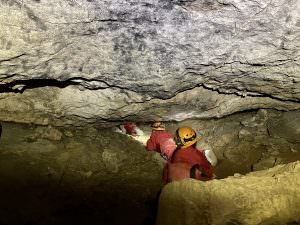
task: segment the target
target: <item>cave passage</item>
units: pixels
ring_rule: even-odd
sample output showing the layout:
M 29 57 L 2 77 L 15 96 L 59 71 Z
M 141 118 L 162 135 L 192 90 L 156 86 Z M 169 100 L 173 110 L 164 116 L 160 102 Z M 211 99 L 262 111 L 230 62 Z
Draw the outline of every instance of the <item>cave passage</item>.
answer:
M 25 125 L 12 123 L 2 123 L 3 127 L 0 143 L 0 224 L 6 225 L 17 224 L 42 224 L 46 225 L 55 224 L 121 224 L 126 225 L 145 224 L 155 224 L 159 193 L 162 187 L 161 178 L 164 162 L 158 153 L 146 151 L 144 146 L 131 137 L 114 132 L 110 129 L 98 129 L 92 126 L 55 128 L 50 126 Z M 269 168 L 275 165 L 300 160 L 299 144 L 292 139 L 294 133 L 290 132 L 290 140 L 273 135 L 276 130 L 276 124 L 280 124 L 282 117 L 281 113 L 276 113 L 272 120 L 268 117 L 268 122 L 262 122 L 262 111 L 257 111 L 235 115 L 219 120 L 190 120 L 179 123 L 168 123 L 167 128 L 171 131 L 175 131 L 178 126 L 188 125 L 194 127 L 201 136 L 198 147 L 202 148 L 211 147 L 219 159 L 215 171 L 218 180 L 237 173 L 244 174 L 257 170 Z M 149 135 L 150 127 L 145 125 L 140 127 Z

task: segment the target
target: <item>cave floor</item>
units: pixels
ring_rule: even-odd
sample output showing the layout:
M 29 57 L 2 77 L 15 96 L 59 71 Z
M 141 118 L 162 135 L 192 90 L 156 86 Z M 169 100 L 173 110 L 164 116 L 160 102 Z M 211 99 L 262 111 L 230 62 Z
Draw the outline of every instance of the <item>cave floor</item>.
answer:
M 4 123 L 2 136 L 0 142 L 0 225 L 25 224 L 41 224 L 45 225 L 56 224 L 106 224 L 139 225 L 154 224 L 157 206 L 157 196 L 162 187 L 161 178 L 163 162 L 158 154 L 145 151 L 145 147 L 133 139 L 126 136 L 108 131 L 99 131 L 93 128 L 75 129 L 60 133 L 53 129 L 9 123 Z M 252 171 L 248 164 L 235 164 L 221 159 L 215 169 L 218 178 L 223 178 L 237 172 L 242 174 Z M 281 153 L 276 156 L 283 163 L 300 160 L 300 152 L 294 153 Z M 254 159 L 258 158 L 261 153 L 252 154 Z

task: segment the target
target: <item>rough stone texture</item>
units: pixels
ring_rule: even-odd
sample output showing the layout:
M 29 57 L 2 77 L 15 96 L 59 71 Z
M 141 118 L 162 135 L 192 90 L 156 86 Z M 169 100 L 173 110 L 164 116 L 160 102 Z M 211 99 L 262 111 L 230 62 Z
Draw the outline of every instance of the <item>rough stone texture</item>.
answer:
M 213 150 L 217 157 L 218 161 L 217 165 L 214 167 L 216 176 L 220 179 L 233 175 L 235 173 L 246 174 L 252 171 L 267 169 L 280 164 L 284 164 L 300 160 L 300 149 L 299 136 L 296 136 L 300 123 L 297 119 L 300 115 L 300 110 L 291 112 L 280 112 L 273 110 L 260 109 L 260 110 L 235 114 L 219 119 L 197 119 L 166 123 L 166 129 L 174 135 L 177 128 L 181 126 L 189 126 L 196 130 L 200 139 L 197 144 L 198 149 L 209 149 Z M 151 132 L 151 126 L 140 123 L 139 128 L 143 130 L 144 135 L 133 138 L 145 146 Z M 275 136 L 270 133 L 270 124 L 276 124 L 284 119 L 294 122 L 285 126 L 272 126 L 272 132 L 275 133 L 285 134 L 281 136 Z
M 17 93 L 12 94 L 8 93 L 0 95 L 0 120 L 40 124 L 44 125 L 51 124 L 57 126 L 63 126 L 74 124 L 79 125 L 83 122 L 111 125 L 111 121 L 130 120 L 144 121 L 158 119 L 179 121 L 190 118 L 219 118 L 240 111 L 263 108 L 272 108 L 280 110 L 295 110 L 300 108 L 300 104 L 295 102 L 280 101 L 271 98 L 251 97 L 244 97 L 233 95 L 219 94 L 216 92 L 199 87 L 191 90 L 180 93 L 174 97 L 167 100 L 155 99 L 148 99 L 143 96 L 130 91 L 126 91 L 115 88 L 103 90 L 78 90 L 75 86 L 70 86 L 62 89 L 55 87 L 51 87 L 37 88 L 25 91 L 23 94 Z
M 144 146 L 137 142 L 145 143 L 151 131 L 149 124 L 139 125 L 146 135 L 134 139 L 130 136 L 112 132 L 108 129 L 95 129 L 92 125 L 84 126 L 56 127 L 9 123 L 3 123 L 3 132 L 0 141 L 0 197 L 1 201 L 0 210 L 0 224 L 63 224 L 67 223 L 78 224 L 106 224 L 154 224 L 153 220 L 155 213 L 155 197 L 161 186 L 161 173 L 165 162 L 157 152 L 146 152 Z M 271 136 L 268 131 L 267 124 L 275 122 L 292 112 L 283 113 L 273 110 L 262 110 L 240 113 L 219 119 L 199 120 L 187 120 L 182 122 L 166 123 L 167 129 L 173 132 L 180 126 L 188 125 L 196 129 L 200 137 L 199 148 L 211 147 L 217 155 L 219 163 L 214 169 L 219 179 L 236 173 L 244 174 L 254 170 L 261 170 L 279 164 L 300 160 L 300 144 L 293 141 L 295 130 L 288 133 L 283 137 Z M 297 117 L 300 111 L 295 111 L 292 116 Z M 277 195 L 272 192 L 270 198 Z M 227 210 L 227 204 L 221 205 Z M 275 133 L 277 127 L 273 127 Z
M 252 1 L 229 0 L 223 1 L 181 0 L 146 1 L 125 0 L 102 1 L 64 0 L 43 1 L 15 0 L 0 0 L 0 92 L 24 92 L 21 96 L 17 94 L 0 94 L 1 104 L 1 120 L 21 121 L 20 111 L 24 117 L 23 122 L 36 122 L 41 124 L 54 123 L 52 117 L 72 123 L 75 119 L 88 120 L 111 120 L 129 118 L 133 115 L 149 113 L 150 119 L 182 119 L 194 117 L 220 117 L 234 112 L 256 108 L 299 109 L 300 90 L 299 63 L 300 30 L 299 19 L 300 4 L 298 0 Z M 55 88 L 28 90 L 33 88 L 47 86 L 66 87 L 72 84 L 67 90 Z M 14 105 L 20 101 L 17 110 Z
M 174 182 L 164 187 L 160 197 L 157 225 L 167 225 L 172 224 L 177 225 L 185 225 L 189 224 L 198 225 L 204 225 L 208 224 L 215 225 L 241 224 L 245 225 L 296 224 L 300 223 L 300 161 L 284 165 L 280 165 L 268 170 L 251 173 L 245 176 L 237 174 L 235 176 L 220 180 L 215 180 L 208 182 L 200 182 L 195 180 L 189 179 L 179 182 Z
M 269 121 L 267 125 L 268 127 L 268 131 L 270 135 L 278 138 L 279 137 L 285 138 L 291 142 L 296 142 L 300 143 L 300 113 L 298 112 L 288 112 L 284 114 L 273 120 Z
M 276 165 L 292 162 L 300 159 L 300 146 L 299 139 L 296 135 L 300 125 L 300 121 L 296 119 L 300 114 L 300 110 L 291 112 L 279 112 L 275 110 L 269 110 L 262 109 L 249 112 L 239 113 L 218 119 L 205 119 L 186 120 L 179 123 L 167 123 L 167 129 L 175 134 L 176 129 L 181 126 L 190 126 L 196 130 L 200 139 L 197 145 L 199 149 L 212 149 L 218 158 L 218 163 L 215 169 L 218 178 L 224 178 L 237 172 L 243 174 L 272 167 Z M 276 124 L 284 118 L 294 122 L 292 125 L 282 126 L 272 126 L 272 133 L 280 133 L 284 130 L 284 135 L 280 136 L 274 136 L 269 130 L 271 126 L 268 124 Z

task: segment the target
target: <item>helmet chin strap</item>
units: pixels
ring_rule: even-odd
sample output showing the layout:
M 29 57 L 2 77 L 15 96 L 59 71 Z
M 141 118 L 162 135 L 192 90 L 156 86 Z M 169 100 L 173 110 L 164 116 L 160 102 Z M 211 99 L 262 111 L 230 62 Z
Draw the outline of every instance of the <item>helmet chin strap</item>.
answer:
M 176 145 L 180 147 L 184 145 L 183 144 L 180 139 L 176 138 L 175 141 Z
M 196 138 L 196 134 L 195 133 L 192 137 L 188 138 L 183 138 L 185 143 L 191 141 L 192 141 Z
M 177 129 L 176 132 L 175 141 L 176 145 L 181 147 L 182 145 L 183 147 L 183 144 L 180 138 L 178 131 L 180 129 Z

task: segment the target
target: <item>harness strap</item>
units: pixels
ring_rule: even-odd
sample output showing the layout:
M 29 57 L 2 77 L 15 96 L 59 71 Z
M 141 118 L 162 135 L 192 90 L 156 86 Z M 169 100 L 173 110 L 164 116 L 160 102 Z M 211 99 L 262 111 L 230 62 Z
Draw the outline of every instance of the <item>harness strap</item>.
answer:
M 190 170 L 190 178 L 195 178 L 196 180 L 196 170 L 199 170 L 201 173 L 201 177 L 207 177 L 206 173 L 205 172 L 202 167 L 201 168 L 199 164 L 196 164 L 192 166 Z
M 177 146 L 175 150 L 173 152 L 170 158 L 170 160 L 172 163 L 176 152 L 180 149 L 182 148 L 178 146 Z

